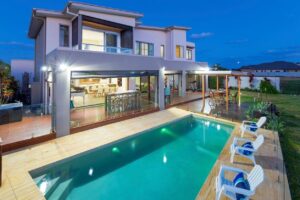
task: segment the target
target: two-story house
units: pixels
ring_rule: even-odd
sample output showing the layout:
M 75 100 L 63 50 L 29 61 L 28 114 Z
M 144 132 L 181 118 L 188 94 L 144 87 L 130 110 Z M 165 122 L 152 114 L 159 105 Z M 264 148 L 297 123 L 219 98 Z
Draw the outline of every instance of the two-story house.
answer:
M 35 67 L 34 82 L 32 89 L 33 103 L 41 103 L 51 106 L 44 111 L 52 114 L 52 127 L 58 136 L 69 134 L 71 128 L 84 126 L 108 119 L 150 110 L 164 109 L 166 104 L 170 104 L 172 98 L 179 96 L 185 96 L 188 82 L 187 77 L 196 75 L 197 71 L 207 69 L 207 63 L 195 63 L 195 44 L 187 41 L 187 32 L 190 28 L 178 26 L 162 27 L 145 26 L 140 23 L 143 14 L 99 6 L 73 2 L 69 2 L 63 11 L 54 11 L 39 9 L 33 9 L 29 32 L 29 37 L 35 40 Z

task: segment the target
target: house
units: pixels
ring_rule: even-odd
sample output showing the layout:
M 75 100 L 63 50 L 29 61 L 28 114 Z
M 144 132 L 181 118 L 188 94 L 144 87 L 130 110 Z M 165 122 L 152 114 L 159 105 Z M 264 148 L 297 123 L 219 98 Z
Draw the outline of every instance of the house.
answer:
M 243 77 L 241 81 L 241 88 L 259 89 L 260 84 L 262 80 L 269 80 L 272 85 L 279 91 L 283 93 L 292 94 L 300 94 L 300 65 L 296 63 L 281 61 L 277 61 L 275 62 L 265 63 L 254 65 L 243 66 L 239 70 L 243 72 L 248 72 L 253 76 L 247 77 Z M 229 78 L 229 86 L 233 87 L 237 87 L 234 77 Z
M 33 81 L 34 69 L 34 61 L 32 60 L 24 60 L 14 59 L 12 60 L 11 61 L 11 74 L 18 82 L 19 89 L 19 93 L 23 96 L 23 103 L 28 104 L 30 104 L 31 100 L 31 98 L 35 98 L 33 97 L 31 97 L 31 85 Z
M 70 134 L 70 128 L 81 127 L 99 121 L 133 113 L 165 108 L 165 106 L 172 103 L 172 99 L 186 96 L 186 92 L 189 87 L 198 87 L 195 92 L 200 88 L 199 84 L 192 86 L 195 81 L 199 81 L 198 71 L 209 69 L 206 62 L 195 62 L 195 44 L 186 40 L 187 31 L 191 28 L 180 26 L 158 27 L 142 25 L 140 21 L 144 14 L 139 13 L 75 2 L 69 2 L 63 11 L 54 11 L 39 9 L 33 9 L 29 30 L 29 37 L 35 40 L 35 62 L 33 94 L 37 98 L 34 103 L 45 103 L 45 114 L 52 113 L 52 129 L 60 136 Z

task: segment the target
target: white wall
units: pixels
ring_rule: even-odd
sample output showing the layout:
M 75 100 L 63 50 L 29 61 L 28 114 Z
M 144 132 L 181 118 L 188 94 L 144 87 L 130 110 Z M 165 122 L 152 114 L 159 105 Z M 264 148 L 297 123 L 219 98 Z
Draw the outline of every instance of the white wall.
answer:
M 152 43 L 154 43 L 154 56 L 159 57 L 160 57 L 160 46 L 163 45 L 165 46 L 165 54 L 166 52 L 168 47 L 167 46 L 166 38 L 167 36 L 166 32 L 162 31 L 154 30 L 148 30 L 136 28 L 134 30 L 134 46 L 135 48 L 136 41 Z
M 186 31 L 184 30 L 178 30 L 174 29 L 176 30 L 171 30 L 169 34 L 170 40 L 170 48 L 168 50 L 171 52 L 170 59 L 175 60 L 186 60 L 186 43 L 187 45 L 186 36 Z M 184 50 L 183 51 L 183 58 L 177 58 L 176 55 L 176 45 L 178 45 L 183 46 Z
M 87 11 L 79 11 L 79 15 L 80 14 L 88 16 L 105 20 L 125 25 L 134 27 L 136 22 L 134 17 L 128 17 L 115 15 L 100 13 L 93 12 Z
M 70 20 L 55 18 L 49 18 L 49 16 L 46 20 L 46 35 L 47 39 L 46 46 L 46 54 L 50 53 L 50 52 L 59 47 L 59 29 L 60 25 L 65 25 L 69 26 L 69 46 L 71 49 L 72 39 L 72 24 Z
M 35 73 L 34 75 L 36 80 L 39 80 L 40 78 L 41 72 L 40 74 L 41 68 L 45 63 L 45 58 L 46 60 L 45 54 L 45 50 L 46 46 L 45 41 L 46 26 L 44 25 L 43 25 L 35 41 Z
M 249 88 L 255 89 L 259 89 L 260 83 L 261 81 L 265 79 L 265 77 L 253 77 L 251 84 L 253 87 L 253 88 L 250 86 L 249 79 L 251 78 L 247 77 L 241 77 L 241 87 L 242 89 Z M 278 77 L 266 77 L 277 90 L 280 91 L 280 78 Z M 236 77 L 229 77 L 229 87 L 237 87 L 237 79 L 234 78 Z

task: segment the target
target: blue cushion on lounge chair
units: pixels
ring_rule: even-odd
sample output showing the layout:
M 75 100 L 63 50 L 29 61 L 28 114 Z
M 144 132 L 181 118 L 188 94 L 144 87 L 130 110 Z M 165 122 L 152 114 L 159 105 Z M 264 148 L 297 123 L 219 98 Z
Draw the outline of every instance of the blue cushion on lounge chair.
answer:
M 247 142 L 243 144 L 242 147 L 246 148 L 253 149 L 252 143 L 251 142 Z M 246 155 L 251 155 L 253 152 L 252 151 L 244 150 L 240 150 L 240 153 Z
M 250 188 L 248 181 L 244 178 L 244 174 L 241 172 L 237 174 L 233 181 L 233 183 L 235 187 L 244 189 L 249 190 Z M 241 194 L 236 193 L 238 194 L 236 194 L 236 199 L 239 200 L 241 200 L 245 198 L 245 195 Z
M 251 132 L 252 131 L 255 132 L 258 128 L 256 124 L 257 123 L 251 123 L 249 128 Z

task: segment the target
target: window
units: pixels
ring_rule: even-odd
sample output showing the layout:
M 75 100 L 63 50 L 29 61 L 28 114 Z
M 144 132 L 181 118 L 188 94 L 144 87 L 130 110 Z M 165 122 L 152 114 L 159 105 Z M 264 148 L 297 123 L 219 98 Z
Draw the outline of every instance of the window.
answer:
M 161 45 L 160 48 L 160 55 L 163 59 L 165 56 L 165 54 L 164 45 Z
M 59 46 L 62 47 L 69 47 L 69 26 L 65 25 L 60 25 L 59 40 Z
M 183 58 L 183 46 L 177 45 L 176 46 L 176 57 L 179 58 Z
M 186 51 L 186 59 L 191 60 L 192 60 L 192 48 L 187 48 Z
M 136 54 L 140 55 L 149 56 L 154 56 L 154 44 L 152 43 L 140 42 L 136 42 Z

